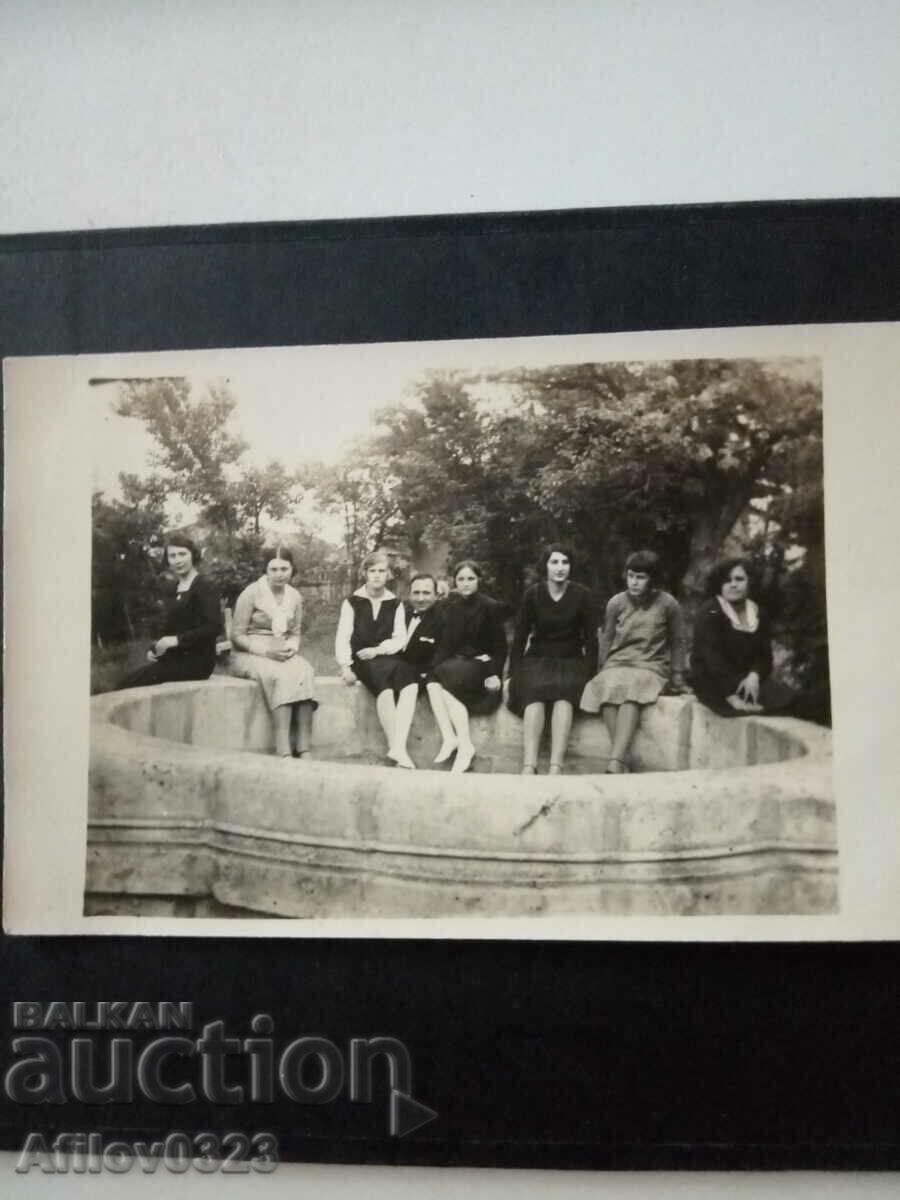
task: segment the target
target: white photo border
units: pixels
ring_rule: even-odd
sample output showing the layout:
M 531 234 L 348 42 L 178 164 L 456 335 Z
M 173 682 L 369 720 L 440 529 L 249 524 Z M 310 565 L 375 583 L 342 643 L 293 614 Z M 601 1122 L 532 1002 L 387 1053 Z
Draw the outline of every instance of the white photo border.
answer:
M 900 809 L 895 802 L 900 755 L 895 716 L 900 710 L 900 679 L 896 612 L 900 609 L 900 552 L 896 535 L 895 469 L 900 457 L 900 429 L 894 415 L 900 372 L 900 324 L 873 323 L 683 330 L 500 339 L 189 351 L 11 359 L 4 362 L 6 428 L 5 565 L 5 787 L 4 928 L 14 934 L 117 934 L 264 937 L 348 937 L 683 941 L 799 941 L 890 940 L 900 938 Z M 840 913 L 818 916 L 575 917 L 566 918 L 246 919 L 83 917 L 89 724 L 91 454 L 84 452 L 83 416 L 78 400 L 91 376 L 197 373 L 226 376 L 233 356 L 356 355 L 362 371 L 373 355 L 405 356 L 411 377 L 426 367 L 466 367 L 660 359 L 818 357 L 823 365 L 827 588 L 840 870 Z

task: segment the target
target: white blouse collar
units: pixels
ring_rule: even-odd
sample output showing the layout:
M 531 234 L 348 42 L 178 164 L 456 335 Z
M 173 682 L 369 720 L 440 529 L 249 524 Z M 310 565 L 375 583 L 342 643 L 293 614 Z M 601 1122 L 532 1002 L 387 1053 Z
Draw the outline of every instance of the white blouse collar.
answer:
M 746 623 L 741 622 L 735 609 L 724 597 L 718 595 L 717 599 L 721 610 L 729 621 L 733 628 L 740 632 L 751 633 L 757 630 L 759 622 L 759 612 L 757 604 L 748 598 L 745 602 L 746 606 L 745 612 Z

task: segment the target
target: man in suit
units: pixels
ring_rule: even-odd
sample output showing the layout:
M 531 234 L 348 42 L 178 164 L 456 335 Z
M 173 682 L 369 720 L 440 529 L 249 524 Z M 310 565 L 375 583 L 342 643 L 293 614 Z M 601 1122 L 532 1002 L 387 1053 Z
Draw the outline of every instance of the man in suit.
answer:
M 405 604 L 407 639 L 402 656 L 415 670 L 422 681 L 431 667 L 440 626 L 440 612 L 437 604 L 437 591 L 436 582 L 433 575 L 423 573 L 412 576 L 409 597 Z
M 433 575 L 418 572 L 411 578 L 409 596 L 405 604 L 407 639 L 401 656 L 414 671 L 419 684 L 419 689 L 425 688 L 442 738 L 442 743 L 434 762 L 438 764 L 448 761 L 456 749 L 455 735 L 448 714 L 441 684 L 428 679 L 441 628 L 441 606 L 438 602 L 437 584 Z

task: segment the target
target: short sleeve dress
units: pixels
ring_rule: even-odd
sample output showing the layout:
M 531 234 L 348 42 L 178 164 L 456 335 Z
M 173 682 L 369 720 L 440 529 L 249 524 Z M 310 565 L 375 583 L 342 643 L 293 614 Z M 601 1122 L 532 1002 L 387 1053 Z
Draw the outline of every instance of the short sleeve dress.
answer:
M 164 636 L 177 636 L 179 645 L 165 652 L 156 662 L 148 663 L 125 677 L 117 685 L 116 690 L 164 683 L 207 679 L 212 673 L 216 660 L 216 640 L 222 628 L 221 607 L 218 592 L 209 580 L 197 573 L 187 589 L 179 591 L 172 585 L 168 586 L 164 613 L 154 640 Z
M 569 582 L 562 596 L 554 600 L 545 581 L 526 590 L 517 620 L 510 654 L 510 683 L 507 703 L 511 711 L 521 716 L 528 705 L 535 702 L 549 704 L 563 699 L 577 708 L 588 679 L 596 672 L 598 648 L 596 614 L 590 591 L 581 584 Z
M 260 684 L 269 709 L 308 701 L 316 708 L 314 670 L 309 662 L 298 653 L 288 660 L 282 661 L 266 658 L 266 652 L 274 647 L 299 649 L 301 637 L 302 598 L 299 592 L 289 585 L 285 587 L 279 609 L 285 633 L 273 634 L 273 619 L 268 610 L 273 606 L 266 578 L 261 578 L 243 590 L 236 603 L 232 623 L 232 641 L 237 637 L 246 640 L 250 650 L 232 649 L 228 666 L 229 673 L 240 678 L 251 679 Z
M 488 692 L 484 686 L 485 679 L 495 675 L 501 678 L 507 654 L 507 644 L 501 609 L 497 602 L 477 592 L 467 597 L 452 593 L 441 605 L 442 628 L 428 680 L 440 683 L 443 688 L 463 703 L 470 712 L 482 714 L 494 711 L 500 703 L 502 691 Z M 482 655 L 488 655 L 487 661 L 479 660 Z
M 636 601 L 625 591 L 612 597 L 607 606 L 599 653 L 601 668 L 585 687 L 581 702 L 583 711 L 597 713 L 604 704 L 618 705 L 628 702 L 644 705 L 654 703 L 668 682 L 672 672 L 683 672 L 685 655 L 683 618 L 680 606 L 675 598 L 663 590 L 655 590 Z
M 760 679 L 759 702 L 765 713 L 784 712 L 796 699 L 795 690 L 772 678 L 773 661 L 771 625 L 765 612 L 754 605 L 752 628 L 743 628 L 733 623 L 715 597 L 704 604 L 695 621 L 691 659 L 691 681 L 698 699 L 719 715 L 730 717 L 743 715 L 726 702 L 750 671 L 755 671 Z

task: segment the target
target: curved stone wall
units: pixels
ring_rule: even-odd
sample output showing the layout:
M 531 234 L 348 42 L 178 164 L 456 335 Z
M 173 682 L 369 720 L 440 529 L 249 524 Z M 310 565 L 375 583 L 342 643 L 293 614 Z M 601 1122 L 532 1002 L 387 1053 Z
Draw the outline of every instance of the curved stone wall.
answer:
M 529 777 L 500 773 L 518 767 L 522 724 L 505 710 L 472 722 L 481 772 L 458 777 L 445 770 L 404 771 L 376 764 L 383 745 L 369 694 L 333 679 L 318 680 L 321 704 L 314 727 L 316 761 L 282 760 L 269 755 L 272 728 L 258 687 L 246 681 L 217 676 L 208 681 L 113 693 L 93 698 L 87 892 L 95 894 L 199 897 L 267 915 L 314 917 L 609 914 L 814 913 L 836 909 L 836 853 L 831 778 L 831 734 L 825 729 L 787 718 L 720 719 L 691 699 L 664 698 L 646 715 L 634 749 L 641 774 L 608 777 L 590 770 L 605 761 L 607 745 L 602 721 L 586 717 L 576 722 L 570 759 L 574 775 Z M 417 710 L 410 750 L 419 764 L 429 763 L 438 743 L 425 699 Z

